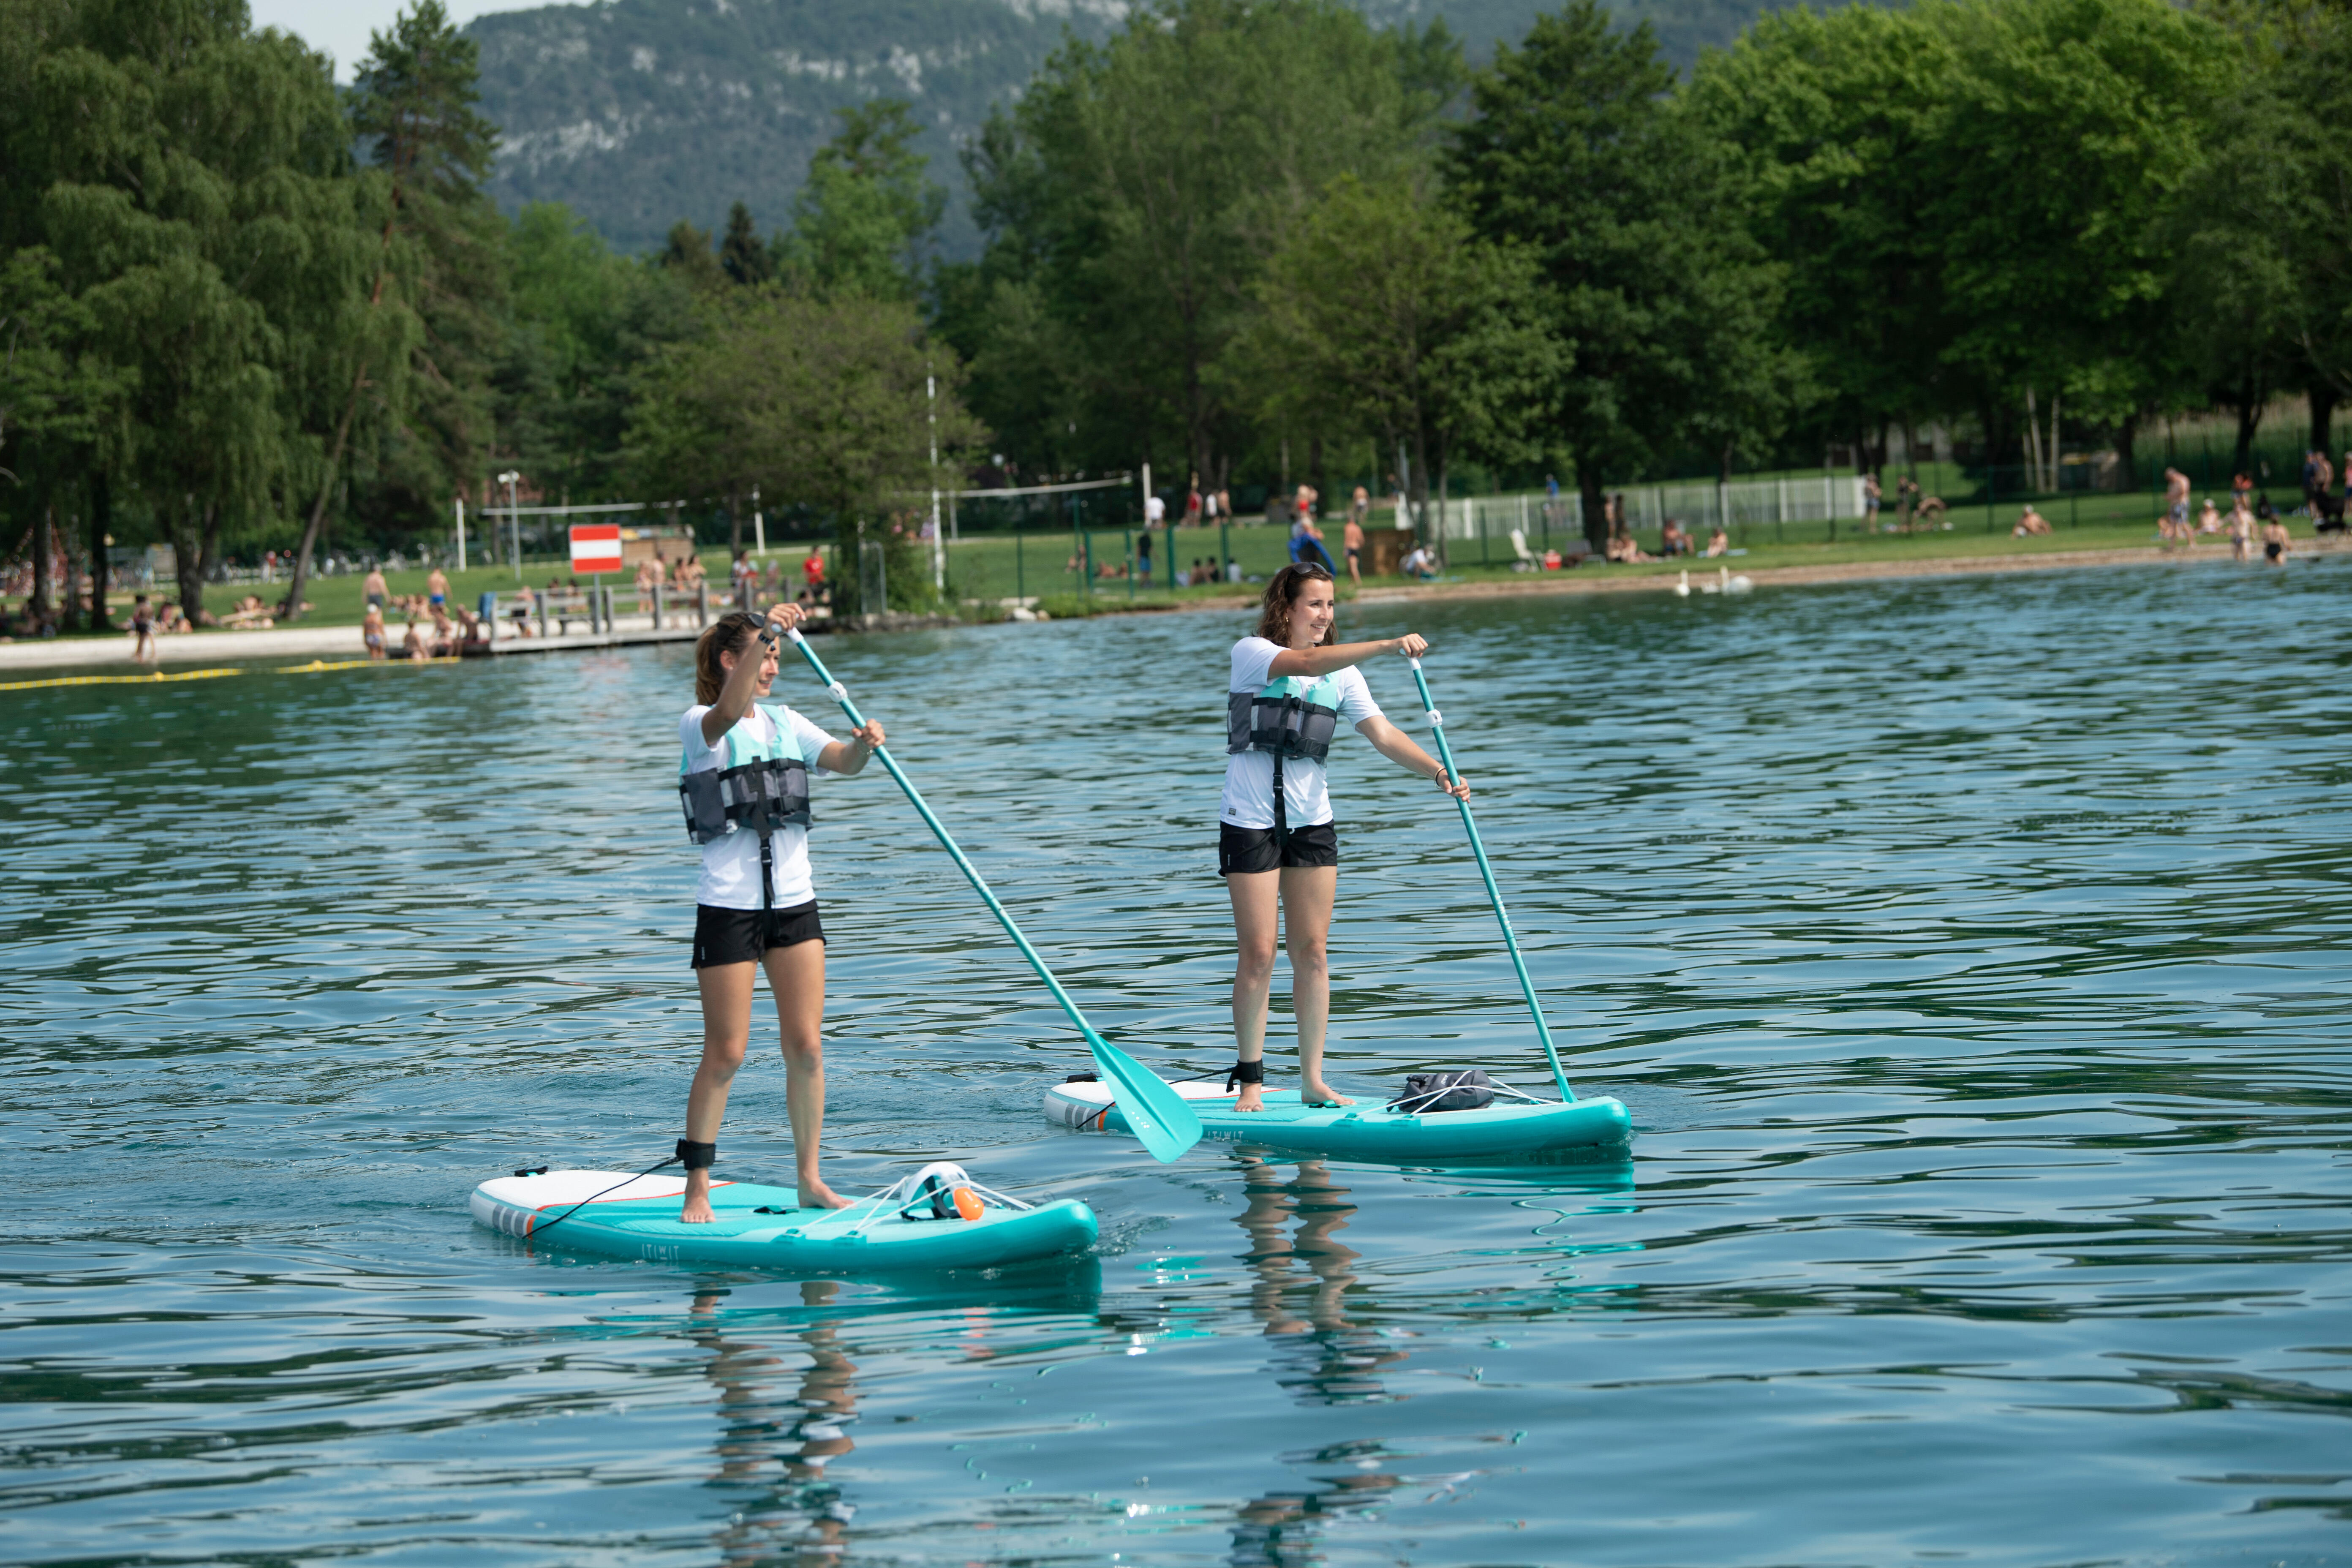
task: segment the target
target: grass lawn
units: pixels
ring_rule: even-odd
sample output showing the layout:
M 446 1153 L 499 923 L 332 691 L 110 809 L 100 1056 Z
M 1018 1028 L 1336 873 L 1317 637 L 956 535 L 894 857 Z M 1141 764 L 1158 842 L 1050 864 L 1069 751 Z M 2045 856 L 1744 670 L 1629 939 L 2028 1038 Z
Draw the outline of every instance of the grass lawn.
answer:
M 1071 532 L 980 535 L 953 542 L 949 549 L 949 595 L 956 601 L 1040 600 L 1050 614 L 1089 614 L 1198 602 L 1254 600 L 1260 589 L 1249 583 L 1171 588 L 1167 578 L 1171 548 L 1181 569 L 1213 561 L 1227 548 L 1247 576 L 1268 577 L 1287 560 L 1286 530 L 1263 524 L 1156 534 L 1150 576 L 1088 577 L 1084 566 L 1130 568 L 1138 532 L 1096 529 L 1081 542 Z M 2010 534 L 2016 506 L 1972 507 L 1952 514 L 1948 530 L 1907 534 L 1860 534 L 1855 521 L 1813 521 L 1735 526 L 1732 543 L 1748 552 L 1717 563 L 1738 569 L 2021 555 L 2154 545 L 2154 499 L 2143 493 L 2081 495 L 2040 503 L 2056 528 L 2050 536 L 2017 540 Z M 1450 541 L 1447 582 L 1508 581 L 1512 551 L 1507 536 Z M 311 579 L 305 626 L 357 626 L 362 617 L 362 574 Z M 499 564 L 450 574 L 453 603 L 471 607 L 484 590 L 510 595 L 518 583 L 512 567 Z M 1688 561 L 1579 567 L 1579 574 L 1613 577 L 1670 575 L 1681 570 L 1713 571 L 1714 563 Z M 271 598 L 282 586 L 231 583 L 208 589 L 206 605 L 216 613 L 250 591 Z M 423 594 L 427 572 L 421 568 L 385 574 L 393 595 Z M 562 562 L 525 562 L 522 576 L 536 587 L 571 574 Z M 700 552 L 717 595 L 726 592 L 728 552 L 717 547 Z M 770 552 L 794 586 L 805 545 L 785 542 Z M 623 614 L 636 610 L 632 576 L 608 575 Z M 118 588 L 109 597 L 118 621 L 126 614 L 130 595 Z M 2197 548 L 2200 555 L 2227 549 L 2210 540 Z M 2299 537 L 2310 537 L 2306 519 L 2290 523 Z M 1545 537 L 1532 531 L 1529 544 L 1540 552 Z M 1327 530 L 1336 554 L 1339 528 Z

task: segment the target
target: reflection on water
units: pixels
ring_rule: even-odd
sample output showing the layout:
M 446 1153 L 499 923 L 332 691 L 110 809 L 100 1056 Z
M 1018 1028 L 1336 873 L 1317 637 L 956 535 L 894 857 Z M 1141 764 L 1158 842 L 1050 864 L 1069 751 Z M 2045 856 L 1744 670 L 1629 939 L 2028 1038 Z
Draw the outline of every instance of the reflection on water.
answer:
M 846 1526 L 857 1511 L 828 1477 L 827 1465 L 855 1448 L 846 1428 L 857 1418 L 854 1380 L 857 1369 L 841 1340 L 843 1317 L 817 1315 L 793 1336 L 807 1359 L 787 1397 L 782 1374 L 784 1361 L 763 1344 L 730 1338 L 716 1318 L 724 1293 L 705 1291 L 695 1296 L 689 1336 L 709 1353 L 708 1374 L 719 1391 L 716 1479 L 761 1500 L 736 1512 L 718 1536 L 719 1561 L 731 1568 L 779 1562 L 796 1553 L 814 1562 L 828 1562 L 844 1548 Z M 841 1287 L 831 1281 L 806 1281 L 800 1288 L 804 1307 L 820 1311 L 833 1302 Z
M 1279 1563 L 2307 1563 L 2344 1554 L 2352 1515 L 2346 1181 L 2352 978 L 2342 906 L 2350 567 L 2277 574 L 2200 569 L 1892 584 L 1701 600 L 1529 601 L 1349 614 L 1349 634 L 1423 630 L 1515 921 L 1581 1089 L 1624 1098 L 1641 1131 L 1630 1159 L 1423 1171 L 1265 1157 L 1214 1144 L 1173 1165 L 1045 1123 L 1037 1097 L 1084 1053 L 884 777 L 826 785 L 815 852 L 831 947 L 828 1139 L 835 1182 L 867 1190 L 933 1156 L 1021 1195 L 1095 1204 L 1105 1244 L 1074 1267 L 923 1282 L 803 1281 L 540 1255 L 468 1225 L 462 1198 L 484 1173 L 552 1161 L 639 1170 L 668 1148 L 698 1028 L 686 952 L 694 868 L 664 795 L 689 674 L 683 652 L 16 694 L 0 710 L 2 1135 L 17 1157 L 0 1255 L 0 1555 L 29 1563 L 646 1564 Z M 1153 1062 L 1198 1072 L 1226 1063 L 1230 925 L 1212 863 L 1223 648 L 1244 617 L 1182 616 L 846 643 L 828 657 L 1093 1017 Z M 1350 813 L 1334 952 L 1332 1068 L 1360 1095 L 1430 1067 L 1544 1077 L 1456 818 L 1357 756 L 1334 767 Z M 749 1176 L 792 1168 L 772 1037 L 738 1082 L 727 1154 Z M 1074 689 L 1131 721 L 1111 740 L 1066 728 Z M 1372 668 L 1373 695 L 1410 715 L 1402 672 Z M 91 801 L 138 803 L 93 832 Z
M 1384 1345 L 1378 1331 L 1350 1321 L 1346 1313 L 1348 1290 L 1357 1282 L 1349 1266 L 1360 1256 L 1337 1239 L 1357 1209 L 1320 1160 L 1300 1160 L 1287 1182 L 1262 1156 L 1239 1155 L 1247 1203 L 1238 1220 L 1251 1248 L 1243 1258 L 1257 1278 L 1250 1291 L 1250 1310 L 1262 1321 L 1274 1357 L 1269 1368 L 1277 1384 L 1313 1403 L 1339 1404 L 1391 1398 L 1375 1373 L 1382 1365 L 1404 1360 L 1404 1352 Z M 1294 1216 L 1299 1222 L 1294 1237 L 1287 1225 Z

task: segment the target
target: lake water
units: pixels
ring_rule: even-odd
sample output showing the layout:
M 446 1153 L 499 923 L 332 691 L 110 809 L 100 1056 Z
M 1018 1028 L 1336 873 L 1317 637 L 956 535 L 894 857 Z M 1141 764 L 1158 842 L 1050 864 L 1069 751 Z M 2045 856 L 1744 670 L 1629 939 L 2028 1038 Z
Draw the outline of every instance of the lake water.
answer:
M 464 1212 L 474 1182 L 528 1163 L 643 1168 L 677 1137 L 699 1026 L 687 960 L 695 859 L 675 823 L 676 721 L 691 684 L 685 649 L 21 693 L 0 699 L 0 820 L 6 836 L 4 1127 L 18 1199 L 0 1235 L 0 1559 L 71 1564 L 1454 1564 L 2308 1563 L 2352 1553 L 2352 1238 L 2346 1210 L 2352 564 L 2116 571 L 1696 595 L 1533 599 L 1350 612 L 1348 632 L 1429 634 L 1432 676 L 1579 1091 L 1622 1097 L 1640 1129 L 1629 1158 L 1456 1172 L 1260 1158 L 1213 1142 L 1162 1168 L 1129 1142 L 1048 1127 L 1040 1091 L 1084 1054 L 881 770 L 820 786 L 816 866 L 831 942 L 832 1175 L 868 1188 L 941 1154 L 1022 1196 L 1083 1195 L 1104 1223 L 1099 1253 L 1067 1267 L 895 1288 L 566 1258 L 485 1233 Z M 852 641 L 824 650 L 1097 1024 L 1159 1065 L 1223 1066 L 1231 929 L 1213 861 L 1225 651 L 1243 617 L 1185 615 Z M 1413 1068 L 1475 1063 L 1544 1078 L 1456 820 L 1438 795 L 1351 742 L 1335 770 L 1345 843 L 1333 1033 L 1339 1081 L 1375 1093 Z M 722 1137 L 735 1175 L 790 1173 L 771 1016 Z M 1417 707 L 1394 660 L 1368 673 L 1401 722 Z M 792 668 L 778 689 L 837 731 L 839 714 Z M 1278 1000 L 1273 1067 L 1294 1072 Z

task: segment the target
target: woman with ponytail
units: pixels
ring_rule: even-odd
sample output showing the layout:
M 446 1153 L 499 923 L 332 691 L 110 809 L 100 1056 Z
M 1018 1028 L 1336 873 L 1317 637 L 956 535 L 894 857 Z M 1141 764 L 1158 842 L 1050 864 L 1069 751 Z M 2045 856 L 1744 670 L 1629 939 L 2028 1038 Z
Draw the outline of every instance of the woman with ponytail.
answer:
M 1335 645 L 1336 590 L 1333 574 L 1323 565 L 1298 562 L 1278 571 L 1265 589 L 1258 629 L 1234 645 L 1228 690 L 1228 763 L 1220 817 L 1220 873 L 1227 881 L 1236 926 L 1238 959 L 1232 1000 L 1238 1058 L 1227 1087 L 1239 1083 L 1238 1110 L 1261 1110 L 1264 1045 L 1278 921 L 1286 924 L 1305 1101 L 1310 1104 L 1352 1104 L 1326 1083 L 1321 1062 L 1328 1012 L 1328 937 L 1336 895 L 1338 839 L 1323 762 L 1340 720 L 1348 721 L 1384 757 L 1465 799 L 1470 792 L 1381 714 L 1355 664 L 1383 653 L 1418 657 L 1429 645 L 1416 634 L 1366 643 Z
M 703 847 L 692 962 L 697 973 L 704 1022 L 703 1049 L 688 1096 L 685 1135 L 677 1147 L 688 1178 L 680 1220 L 709 1223 L 710 1169 L 731 1080 L 742 1064 L 750 1036 L 756 972 L 764 967 L 778 1010 L 800 1204 L 806 1208 L 845 1206 L 818 1173 L 824 1091 L 822 1038 L 825 947 L 807 856 L 808 780 L 813 770 L 855 775 L 885 741 L 880 724 L 869 723 L 841 742 L 782 703 L 763 705 L 777 672 L 779 637 L 803 619 L 800 606 L 779 603 L 763 617 L 740 611 L 723 616 L 703 632 L 696 647 L 696 700 L 680 719 L 680 792 L 690 837 Z

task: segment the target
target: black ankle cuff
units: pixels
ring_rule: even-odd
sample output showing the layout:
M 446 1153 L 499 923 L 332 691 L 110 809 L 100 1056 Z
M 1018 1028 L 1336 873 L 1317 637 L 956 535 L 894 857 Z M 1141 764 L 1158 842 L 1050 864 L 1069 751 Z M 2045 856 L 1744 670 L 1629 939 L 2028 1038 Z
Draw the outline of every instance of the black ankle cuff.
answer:
M 1254 1085 L 1262 1085 L 1264 1081 L 1264 1063 L 1262 1059 L 1252 1061 L 1237 1061 L 1229 1072 L 1225 1088 L 1231 1091 L 1237 1083 Z
M 681 1138 L 677 1142 L 673 1158 L 681 1163 L 688 1172 L 710 1169 L 715 1163 L 717 1146 L 715 1142 L 696 1142 Z

